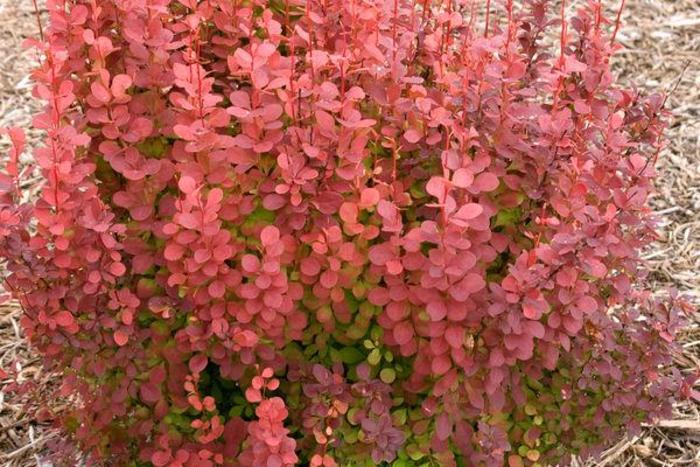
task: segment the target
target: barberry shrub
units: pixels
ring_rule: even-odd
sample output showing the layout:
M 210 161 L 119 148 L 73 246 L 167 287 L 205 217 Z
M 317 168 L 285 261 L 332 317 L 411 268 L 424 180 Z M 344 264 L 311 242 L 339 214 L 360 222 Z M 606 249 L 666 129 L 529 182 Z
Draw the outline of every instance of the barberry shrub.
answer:
M 591 456 L 618 436 L 670 411 L 673 397 L 688 387 L 668 366 L 684 305 L 675 295 L 661 302 L 645 290 L 639 252 L 654 238 L 653 221 L 646 203 L 663 139 L 665 98 L 618 87 L 609 67 L 619 23 L 605 18 L 600 1 L 588 1 L 576 11 L 541 0 L 489 2 L 458 0 L 48 0 L 50 23 L 34 46 L 41 52 L 34 95 L 47 103 L 33 125 L 47 136 L 33 156 L 44 181 L 36 201 L 23 203 L 19 157 L 24 140 L 19 130 L 8 131 L 15 144 L 0 180 L 0 255 L 4 258 L 7 288 L 23 305 L 23 329 L 49 369 L 61 377 L 58 396 L 68 396 L 73 406 L 61 414 L 64 430 L 91 460 L 109 465 L 198 466 L 230 465 L 253 466 L 517 466 L 567 462 L 571 455 Z

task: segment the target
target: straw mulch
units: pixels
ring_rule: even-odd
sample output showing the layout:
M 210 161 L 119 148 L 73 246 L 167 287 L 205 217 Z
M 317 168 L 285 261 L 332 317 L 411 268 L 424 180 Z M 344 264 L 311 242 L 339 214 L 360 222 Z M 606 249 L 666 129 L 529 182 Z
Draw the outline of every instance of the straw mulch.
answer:
M 661 236 L 657 244 L 645 254 L 652 272 L 652 279 L 659 288 L 671 285 L 687 294 L 696 305 L 700 302 L 700 2 L 696 0 L 628 0 L 623 19 L 625 25 L 617 37 L 628 48 L 617 56 L 615 67 L 622 80 L 647 90 L 674 89 L 668 103 L 675 116 L 668 134 L 670 142 L 659 161 L 658 192 L 651 203 L 661 220 Z M 600 460 L 584 464 L 573 462 L 578 466 L 700 466 L 700 404 L 685 402 L 677 406 L 673 417 L 653 427 L 646 427 L 642 434 L 621 441 L 606 452 Z M 17 126 L 29 129 L 32 115 L 37 109 L 37 102 L 31 98 L 31 85 L 28 75 L 35 57 L 33 53 L 20 48 L 22 41 L 38 30 L 30 1 L 0 0 L 0 127 Z M 7 467 L 48 465 L 40 456 L 56 436 L 47 423 L 27 416 L 23 408 L 23 398 L 5 390 L 10 380 L 0 381 L 0 464 Z M 19 322 L 21 314 L 15 303 L 0 305 L 0 368 L 15 367 L 24 382 L 35 383 L 37 393 L 25 397 L 41 397 L 51 383 L 51 377 L 42 371 L 39 358 L 30 351 L 22 338 Z M 696 313 L 695 319 L 682 334 L 684 353 L 676 357 L 676 364 L 685 374 L 700 371 L 700 313 Z M 36 144 L 38 134 L 29 130 L 30 145 Z M 8 148 L 0 143 L 0 154 Z M 611 2 L 615 8 L 619 1 Z

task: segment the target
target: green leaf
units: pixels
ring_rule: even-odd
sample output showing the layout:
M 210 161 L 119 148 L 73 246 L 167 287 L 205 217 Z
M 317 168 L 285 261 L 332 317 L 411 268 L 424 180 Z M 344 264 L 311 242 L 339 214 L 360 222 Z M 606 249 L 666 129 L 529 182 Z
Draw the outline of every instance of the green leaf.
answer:
M 266 209 L 262 207 L 258 207 L 257 209 L 247 216 L 243 226 L 247 227 L 251 227 L 256 226 L 262 224 L 271 224 L 275 219 L 275 213 Z
M 330 350 L 330 355 L 331 361 L 335 363 L 338 362 L 342 361 L 342 357 L 340 351 L 336 349 L 331 347 Z
M 343 436 L 344 440 L 347 444 L 353 444 L 357 442 L 358 440 L 358 431 L 356 430 L 349 430 L 345 432 L 344 432 Z
M 244 406 L 240 405 L 242 406 L 235 406 L 231 408 L 228 414 L 230 419 L 231 418 L 239 417 L 243 414 Z
M 382 340 L 383 334 L 383 329 L 377 325 L 373 326 L 370 332 L 370 337 L 373 341 L 378 342 Z
M 351 407 L 346 414 L 346 418 L 349 424 L 352 425 L 356 425 L 360 422 L 357 418 L 357 414 L 359 413 L 360 409 L 356 407 Z
M 342 362 L 349 365 L 354 365 L 361 362 L 365 359 L 365 355 L 361 351 L 354 347 L 345 347 L 340 350 L 340 357 Z
M 363 323 L 358 320 L 354 325 L 350 326 L 346 332 L 346 336 L 354 341 L 361 339 L 366 333 L 366 329 L 367 327 L 366 323 Z
M 522 215 L 520 208 L 517 207 L 513 208 L 500 209 L 496 215 L 493 221 L 493 227 L 508 226 L 515 225 L 520 222 Z
M 170 145 L 165 137 L 156 137 L 154 138 L 148 138 L 137 146 L 140 152 L 150 158 L 159 158 L 165 154 Z
M 407 417 L 407 409 L 403 408 L 403 409 L 396 410 L 392 415 L 393 415 L 393 419 L 396 426 L 402 426 L 406 423 Z
M 414 461 L 418 461 L 424 457 L 425 457 L 425 453 L 420 450 L 418 446 L 414 444 L 411 444 L 406 447 L 406 451 L 410 458 Z
M 381 353 L 380 349 L 376 348 L 374 348 L 370 353 L 367 358 L 368 363 L 373 366 L 374 366 L 378 365 L 381 360 Z
M 389 352 L 388 349 L 384 354 L 384 359 L 388 362 L 392 362 L 394 359 L 393 355 L 390 350 Z
M 391 384 L 396 378 L 396 373 L 394 369 L 392 368 L 385 368 L 380 371 L 380 376 L 379 374 L 381 381 L 382 381 L 387 384 Z
M 357 311 L 359 307 L 360 303 L 355 297 L 352 292 L 351 290 L 344 290 L 345 303 L 347 304 L 350 312 L 354 315 Z

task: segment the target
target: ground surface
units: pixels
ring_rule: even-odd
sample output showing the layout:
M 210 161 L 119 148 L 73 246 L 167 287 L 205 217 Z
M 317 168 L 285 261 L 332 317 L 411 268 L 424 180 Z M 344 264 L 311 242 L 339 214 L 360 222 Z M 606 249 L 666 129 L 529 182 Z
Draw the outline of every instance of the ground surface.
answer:
M 624 26 L 617 38 L 628 48 L 616 58 L 616 69 L 624 81 L 648 90 L 675 89 L 667 103 L 675 116 L 669 134 L 670 142 L 659 161 L 658 193 L 651 202 L 662 220 L 660 241 L 646 254 L 653 279 L 659 286 L 673 285 L 691 296 L 696 305 L 700 302 L 700 0 L 628 0 L 623 18 Z M 27 76 L 35 55 L 22 49 L 21 44 L 26 37 L 36 35 L 37 27 L 30 0 L 0 0 L 0 127 L 17 126 L 28 129 L 37 105 L 31 98 L 31 84 Z M 647 427 L 641 435 L 623 440 L 606 453 L 601 460 L 586 465 L 593 466 L 700 466 L 700 405 L 685 403 L 677 406 L 673 419 L 663 421 L 656 427 Z M 40 454 L 54 436 L 41 422 L 25 415 L 20 399 L 2 390 L 6 387 L 0 378 L 0 466 L 42 466 Z M 0 369 L 19 364 L 21 378 L 46 386 L 51 379 L 41 371 L 38 358 L 27 349 L 18 324 L 20 313 L 16 305 L 0 305 Z M 683 333 L 684 352 L 676 358 L 676 365 L 686 373 L 700 369 L 700 316 Z M 29 130 L 30 144 L 36 143 L 37 134 Z M 619 1 L 605 2 L 616 8 Z M 7 148 L 0 143 L 0 153 Z

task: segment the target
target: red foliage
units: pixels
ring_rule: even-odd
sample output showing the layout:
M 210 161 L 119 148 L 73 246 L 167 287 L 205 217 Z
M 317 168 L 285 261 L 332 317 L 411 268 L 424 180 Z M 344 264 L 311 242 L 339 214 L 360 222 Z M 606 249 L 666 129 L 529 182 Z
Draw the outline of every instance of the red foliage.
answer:
M 399 465 L 517 465 L 560 461 L 573 453 L 589 456 L 621 433 L 669 411 L 674 394 L 698 397 L 676 373 L 665 371 L 684 304 L 676 298 L 656 302 L 645 289 L 638 252 L 653 239 L 653 224 L 646 203 L 663 139 L 665 98 L 617 87 L 609 67 L 620 19 L 611 25 L 593 0 L 566 19 L 566 7 L 552 17 L 547 0 L 529 0 L 521 10 L 509 0 L 480 18 L 475 1 L 351 0 L 102 0 L 48 0 L 51 23 L 37 46 L 44 56 L 34 75 L 36 96 L 47 103 L 33 125 L 47 136 L 33 156 L 45 182 L 34 203 L 22 203 L 18 160 L 24 143 L 21 131 L 9 130 L 15 146 L 0 177 L 0 256 L 6 261 L 6 286 L 25 308 L 22 326 L 48 366 L 63 377 L 62 394 L 78 394 L 80 403 L 64 418 L 66 430 L 91 458 L 115 465 L 137 459 L 158 466 L 261 465 L 348 465 L 369 459 Z M 560 44 L 548 48 L 544 34 L 559 30 Z

